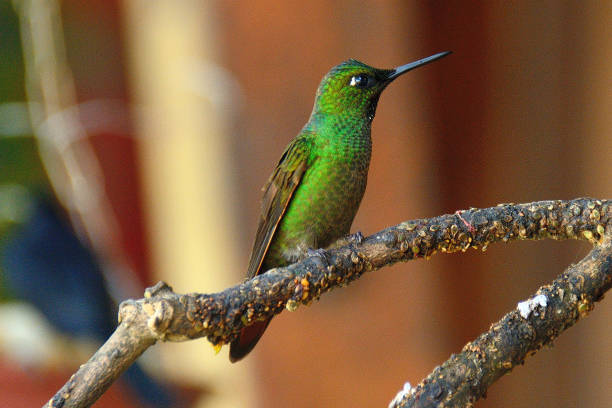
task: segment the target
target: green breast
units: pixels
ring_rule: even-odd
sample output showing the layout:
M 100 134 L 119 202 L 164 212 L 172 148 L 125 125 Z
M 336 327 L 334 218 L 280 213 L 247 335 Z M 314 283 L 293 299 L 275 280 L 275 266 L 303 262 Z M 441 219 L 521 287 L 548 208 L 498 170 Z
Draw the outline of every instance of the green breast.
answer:
M 336 132 L 333 138 L 320 137 L 312 155 L 312 163 L 304 174 L 278 227 L 264 262 L 264 270 L 272 267 L 285 265 L 296 260 L 300 252 L 308 248 L 325 248 L 338 239 L 348 234 L 366 188 L 367 177 L 371 153 L 371 143 L 369 126 L 357 132 Z

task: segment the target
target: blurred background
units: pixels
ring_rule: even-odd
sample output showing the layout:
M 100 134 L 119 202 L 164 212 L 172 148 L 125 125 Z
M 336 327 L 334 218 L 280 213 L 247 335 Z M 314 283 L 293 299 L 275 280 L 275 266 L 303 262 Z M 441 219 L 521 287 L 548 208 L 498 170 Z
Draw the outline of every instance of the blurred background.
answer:
M 239 282 L 244 275 L 258 218 L 261 189 L 286 145 L 308 119 L 318 81 L 329 68 L 350 57 L 386 69 L 449 49 L 454 54 L 402 77 L 383 93 L 373 125 L 373 152 L 368 189 L 352 229 L 367 235 L 402 221 L 495 204 L 581 197 L 612 198 L 612 3 L 557 1 L 527 2 L 274 1 L 64 0 L 1 0 L 0 5 L 0 385 L 0 406 L 27 407 L 43 404 L 112 331 L 117 300 L 142 296 L 143 288 L 163 278 L 179 292 L 214 292 Z M 416 384 L 434 368 L 589 250 L 585 243 L 542 241 L 492 245 L 486 252 L 434 256 L 431 260 L 398 265 L 365 276 L 348 288 L 332 292 L 311 306 L 278 315 L 253 353 L 239 364 L 229 364 L 225 347 L 218 356 L 205 340 L 155 346 L 95 406 L 283 407 L 386 406 L 406 380 Z M 609 407 L 612 403 L 612 305 L 605 299 L 590 316 L 491 388 L 481 407 Z

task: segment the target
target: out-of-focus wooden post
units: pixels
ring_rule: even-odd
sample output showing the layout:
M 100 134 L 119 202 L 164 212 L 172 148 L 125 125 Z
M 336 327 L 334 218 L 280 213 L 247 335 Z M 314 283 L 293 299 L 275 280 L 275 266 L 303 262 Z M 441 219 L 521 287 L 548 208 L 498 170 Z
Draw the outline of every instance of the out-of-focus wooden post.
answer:
M 235 248 L 236 215 L 232 203 L 232 184 L 227 177 L 231 164 L 225 114 L 232 105 L 220 103 L 230 92 L 222 87 L 226 82 L 218 65 L 219 54 L 213 3 L 201 1 L 160 1 L 124 0 L 124 8 L 128 61 L 130 68 L 133 99 L 137 107 L 137 131 L 140 136 L 140 156 L 153 264 L 158 277 L 168 282 L 179 292 L 194 291 L 210 292 L 235 284 L 239 266 L 236 256 L 239 248 Z M 164 345 L 161 350 L 168 353 L 166 368 L 172 376 L 202 383 L 213 392 L 200 406 L 230 407 L 249 406 L 252 394 L 247 378 L 248 364 L 230 365 L 225 350 L 217 357 L 210 345 L 202 340 L 175 345 Z

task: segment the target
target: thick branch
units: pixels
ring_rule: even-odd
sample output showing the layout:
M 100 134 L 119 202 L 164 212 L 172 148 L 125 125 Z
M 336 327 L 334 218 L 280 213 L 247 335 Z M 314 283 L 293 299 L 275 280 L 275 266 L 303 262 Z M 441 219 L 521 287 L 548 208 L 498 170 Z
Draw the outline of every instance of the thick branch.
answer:
M 602 244 L 606 227 L 611 228 L 612 202 L 589 199 L 579 199 L 569 201 L 548 201 L 517 205 L 507 204 L 485 209 L 474 209 L 455 214 L 406 222 L 386 229 L 361 241 L 356 240 L 340 248 L 322 251 L 288 267 L 274 269 L 243 283 L 214 294 L 198 294 L 182 295 L 174 294 L 168 286 L 161 284 L 147 291 L 145 299 L 123 302 L 120 313 L 121 323 L 116 333 L 71 379 L 50 402 L 49 406 L 77 407 L 85 406 L 77 396 L 91 394 L 87 402 L 92 403 L 128 365 L 149 346 L 157 340 L 178 341 L 206 336 L 215 346 L 229 343 L 244 326 L 280 313 L 284 308 L 293 310 L 300 304 L 308 304 L 324 293 L 336 287 L 345 286 L 365 273 L 396 262 L 429 257 L 436 252 L 457 252 L 472 248 L 485 250 L 491 242 L 531 239 L 584 239 L 598 245 L 594 252 L 608 247 Z M 563 329 L 575 322 L 579 316 L 575 312 L 576 298 L 581 301 L 581 311 L 588 311 L 610 285 L 610 269 L 608 260 L 607 280 L 594 282 L 598 288 L 590 294 L 584 284 L 571 283 L 577 294 L 558 296 L 550 304 L 555 307 L 555 313 L 546 313 L 545 318 L 564 322 L 555 332 L 543 331 L 552 339 Z M 530 344 L 523 350 L 537 350 L 544 342 L 542 335 L 526 335 L 522 332 L 516 332 Z M 520 350 L 509 359 L 502 360 L 505 371 L 524 359 Z M 486 386 L 504 373 L 492 372 L 478 383 Z M 114 349 L 109 346 L 110 341 L 117 341 L 124 348 Z M 558 302 L 575 302 L 570 307 L 558 307 Z M 474 399 L 485 390 L 475 387 Z M 135 325 L 138 329 L 130 330 L 121 327 Z M 438 398 L 447 396 L 445 387 Z M 108 369 L 113 373 L 100 374 Z M 469 391 L 474 392 L 473 386 L 468 386 Z

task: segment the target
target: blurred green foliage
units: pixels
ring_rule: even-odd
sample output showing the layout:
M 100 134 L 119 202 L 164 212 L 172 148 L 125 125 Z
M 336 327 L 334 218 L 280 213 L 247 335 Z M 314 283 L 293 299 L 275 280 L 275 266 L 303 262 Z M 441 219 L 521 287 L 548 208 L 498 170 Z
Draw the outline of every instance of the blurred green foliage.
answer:
M 0 64 L 0 103 L 11 101 L 25 101 L 24 82 L 22 52 L 21 47 L 19 29 L 19 21 L 11 2 L 7 1 L 0 1 Z

